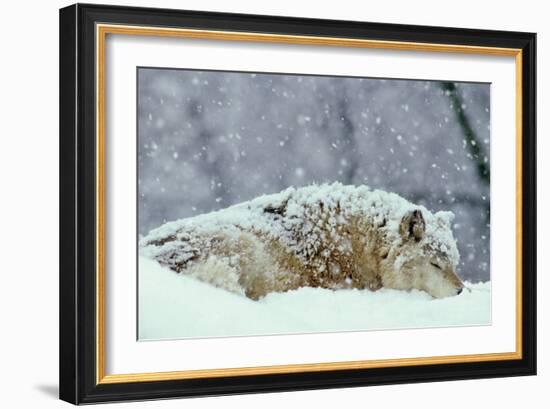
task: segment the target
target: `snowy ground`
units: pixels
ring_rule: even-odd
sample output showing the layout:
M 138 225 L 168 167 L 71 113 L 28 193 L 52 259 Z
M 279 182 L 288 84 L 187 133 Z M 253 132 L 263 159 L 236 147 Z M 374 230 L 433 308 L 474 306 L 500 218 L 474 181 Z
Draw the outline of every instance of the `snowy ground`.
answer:
M 488 325 L 491 320 L 491 303 L 490 282 L 475 284 L 466 283 L 468 288 L 459 296 L 437 300 L 420 291 L 407 292 L 385 289 L 374 292 L 366 290 L 340 290 L 336 291 L 314 288 L 305 288 L 285 293 L 273 293 L 256 302 L 162 267 L 155 261 L 140 256 L 139 263 L 139 340 L 148 340 L 172 338 L 211 337 L 345 331 L 453 326 Z

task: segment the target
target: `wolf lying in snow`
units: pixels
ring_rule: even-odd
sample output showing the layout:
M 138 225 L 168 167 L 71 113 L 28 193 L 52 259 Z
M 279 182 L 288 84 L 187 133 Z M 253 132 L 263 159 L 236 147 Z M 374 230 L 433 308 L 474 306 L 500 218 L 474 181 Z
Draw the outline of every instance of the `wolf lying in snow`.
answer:
M 255 300 L 271 292 L 283 292 L 306 286 L 333 289 L 354 288 L 376 290 L 382 287 L 403 290 L 420 289 L 437 298 L 458 295 L 464 286 L 456 273 L 459 256 L 450 225 L 453 215 L 449 212 L 432 213 L 422 206 L 416 206 L 395 194 L 371 189 L 365 186 L 346 186 L 335 183 L 328 185 L 289 188 L 280 193 L 264 196 L 218 211 L 168 223 L 152 231 L 140 241 L 140 252 L 179 273 L 184 273 Z

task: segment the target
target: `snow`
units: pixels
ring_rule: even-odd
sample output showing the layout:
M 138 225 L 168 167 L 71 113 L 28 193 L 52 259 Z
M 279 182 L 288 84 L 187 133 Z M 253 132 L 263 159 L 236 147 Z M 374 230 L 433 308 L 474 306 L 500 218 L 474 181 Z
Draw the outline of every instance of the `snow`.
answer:
M 303 288 L 285 293 L 272 293 L 256 302 L 243 296 L 218 288 L 182 274 L 178 274 L 141 255 L 139 259 L 139 340 L 150 340 L 184 338 L 245 336 L 279 334 L 374 330 L 487 325 L 491 324 L 491 282 L 473 284 L 466 282 L 466 290 L 458 296 L 441 299 L 434 299 L 424 292 L 416 291 L 409 292 L 381 289 L 375 292 L 353 289 L 335 291 L 317 288 Z
M 463 147 L 464 133 L 457 120 L 456 110 L 462 102 L 468 106 L 465 112 L 475 133 L 480 158 L 490 164 L 490 84 L 454 83 L 461 100 L 450 107 L 451 98 L 444 93 L 442 83 L 434 81 L 396 80 L 231 72 L 140 68 L 138 72 L 138 133 L 139 215 L 138 233 L 143 235 L 166 220 L 172 220 L 209 212 L 265 194 L 278 192 L 288 187 L 337 181 L 357 185 L 366 180 L 375 188 L 396 192 L 432 210 L 453 210 L 462 229 L 455 231 L 462 258 L 457 270 L 460 275 L 473 281 L 490 279 L 490 184 L 479 177 L 472 152 L 471 137 Z M 223 183 L 223 187 L 208 189 L 211 178 Z M 163 120 L 163 128 L 156 127 L 158 119 Z M 347 165 L 342 168 L 341 159 L 346 159 Z M 178 152 L 178 159 L 174 161 L 173 152 Z

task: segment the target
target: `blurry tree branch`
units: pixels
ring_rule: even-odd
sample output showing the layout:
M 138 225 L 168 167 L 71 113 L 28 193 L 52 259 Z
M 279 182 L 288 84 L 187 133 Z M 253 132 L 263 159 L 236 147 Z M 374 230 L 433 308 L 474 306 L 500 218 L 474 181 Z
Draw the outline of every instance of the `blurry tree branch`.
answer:
M 349 102 L 347 96 L 343 95 L 338 102 L 338 114 L 340 121 L 340 134 L 342 138 L 342 142 L 346 155 L 346 166 L 344 172 L 345 182 L 352 184 L 358 167 L 358 163 L 356 155 L 355 127 L 349 117 Z
M 461 97 L 458 93 L 455 83 L 451 82 L 441 82 L 441 86 L 451 102 L 452 108 L 456 115 L 456 118 L 464 134 L 467 148 L 477 168 L 479 178 L 488 186 L 490 182 L 490 170 L 489 165 L 486 159 L 487 157 L 484 153 L 481 143 L 472 127 L 468 118 L 463 108 L 464 104 Z
M 208 175 L 212 190 L 219 208 L 223 208 L 229 206 L 232 200 L 226 179 L 226 174 L 223 169 L 222 158 L 208 151 L 206 152 L 201 152 L 201 163 L 204 174 Z M 214 137 L 213 131 L 209 129 L 208 120 L 205 114 L 203 105 L 198 100 L 192 99 L 188 105 L 188 114 L 189 118 L 196 130 L 198 138 L 204 146 L 212 146 Z

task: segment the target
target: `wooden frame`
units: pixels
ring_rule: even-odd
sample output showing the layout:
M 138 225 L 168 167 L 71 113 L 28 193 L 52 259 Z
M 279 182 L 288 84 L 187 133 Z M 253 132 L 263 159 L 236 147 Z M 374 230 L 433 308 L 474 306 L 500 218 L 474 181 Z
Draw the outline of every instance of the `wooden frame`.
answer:
M 61 216 L 60 277 L 60 398 L 73 403 L 81 403 L 237 393 L 291 390 L 535 374 L 536 364 L 536 303 L 535 274 L 536 270 L 535 91 L 535 34 L 352 22 L 120 7 L 74 5 L 60 10 L 60 212 Z M 338 362 L 316 364 L 117 375 L 105 375 L 104 225 L 105 147 L 104 94 L 104 45 L 107 34 L 124 34 L 146 36 L 193 37 L 228 40 L 430 51 L 516 56 L 516 73 L 517 221 L 516 225 L 517 243 L 516 351 L 512 353 L 370 361 Z

